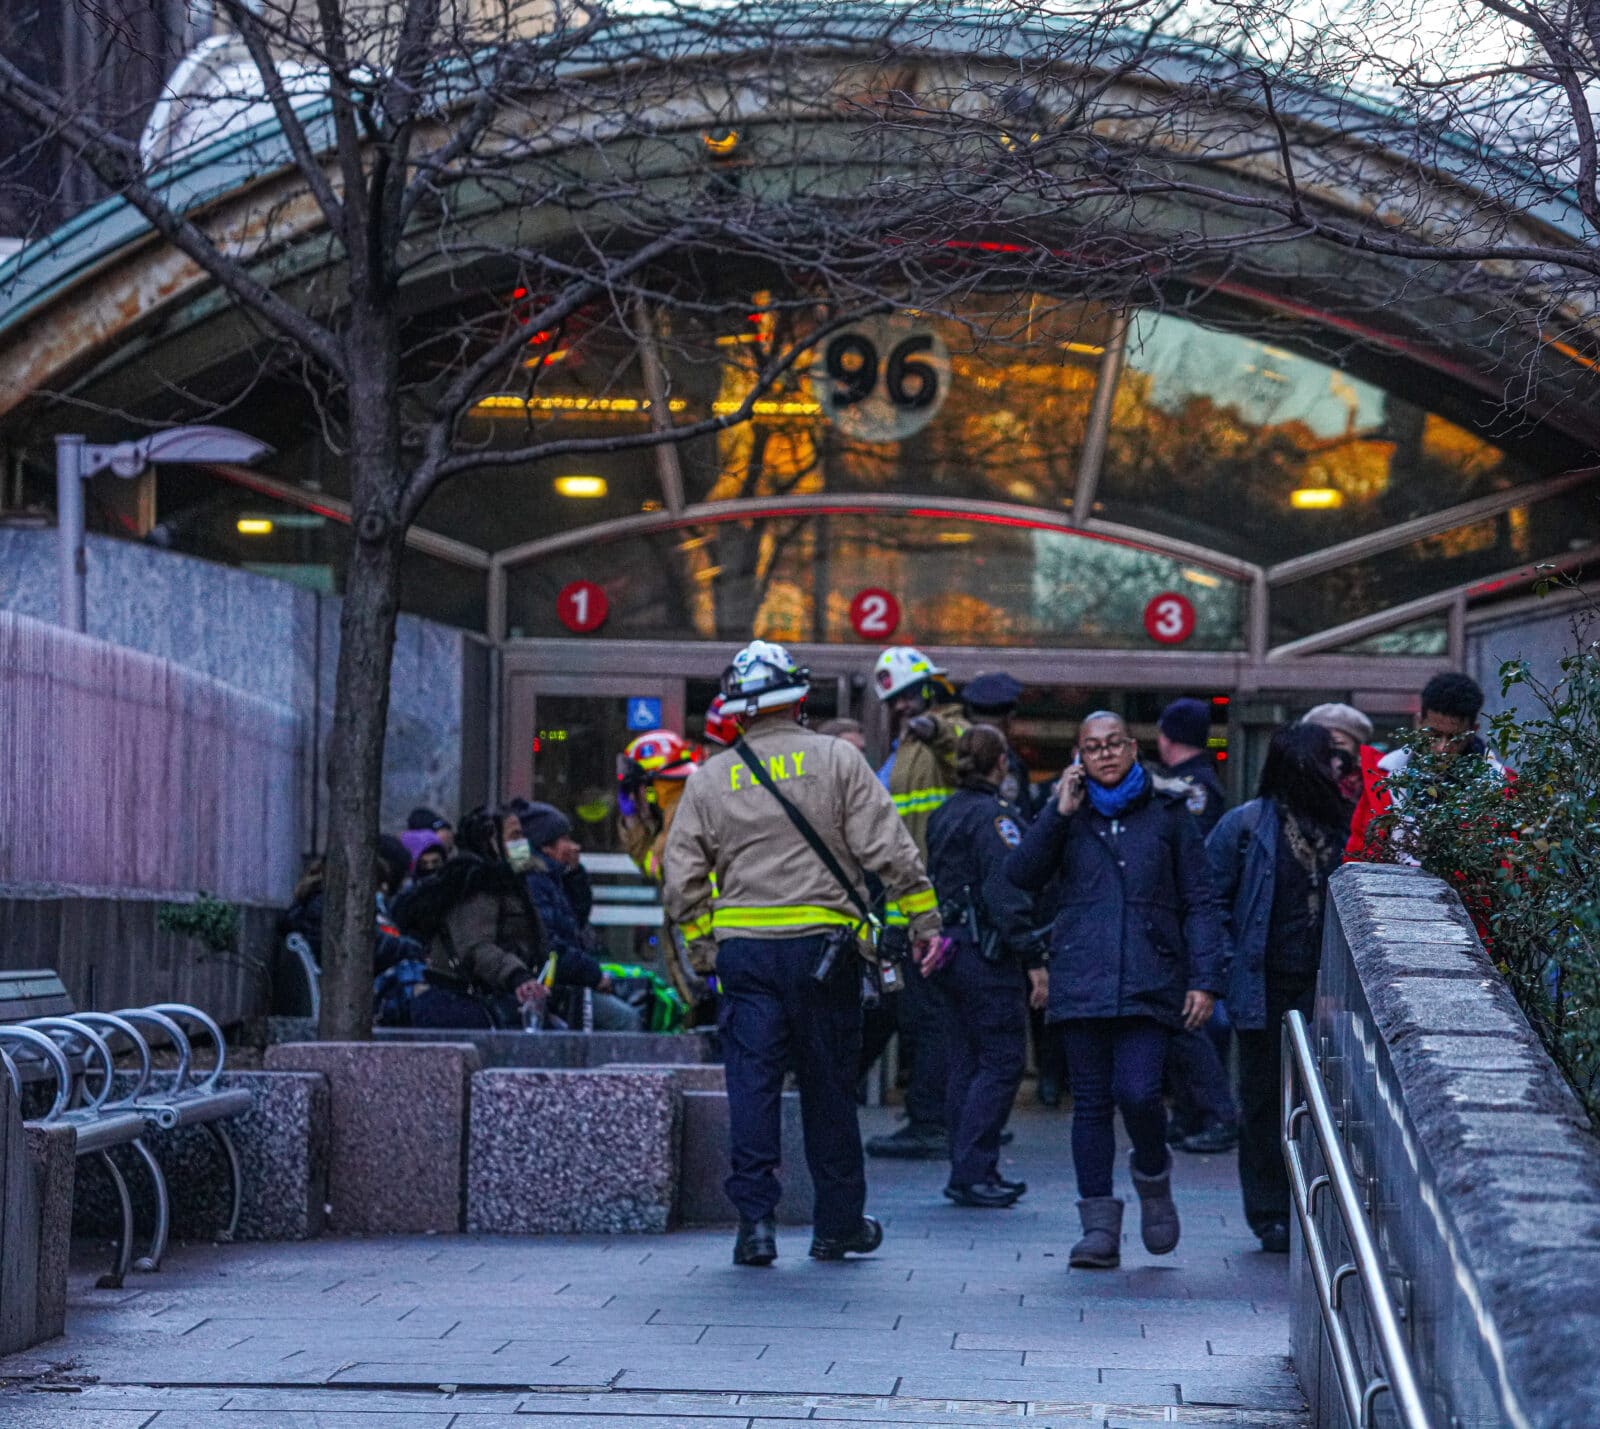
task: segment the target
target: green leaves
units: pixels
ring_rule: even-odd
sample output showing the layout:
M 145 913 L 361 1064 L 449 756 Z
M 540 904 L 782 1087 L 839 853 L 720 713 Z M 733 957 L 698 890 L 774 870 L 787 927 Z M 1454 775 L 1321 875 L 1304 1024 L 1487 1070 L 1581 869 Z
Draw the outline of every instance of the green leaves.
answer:
M 1573 621 L 1574 647 L 1560 660 L 1556 683 L 1544 686 L 1524 659 L 1507 661 L 1499 670 L 1502 695 L 1517 693 L 1523 712 L 1504 712 L 1489 721 L 1488 739 L 1515 774 L 1503 779 L 1485 759 L 1437 754 L 1418 738 L 1407 766 L 1388 780 L 1397 807 L 1376 823 L 1391 857 L 1407 853 L 1456 888 L 1514 995 L 1590 1112 L 1600 1122 L 1600 646 L 1591 635 L 1600 623 L 1600 606 L 1591 605 Z
M 198 939 L 214 954 L 229 952 L 236 949 L 241 923 L 240 911 L 236 905 L 201 891 L 191 903 L 163 903 L 157 914 L 157 925 L 161 930 Z

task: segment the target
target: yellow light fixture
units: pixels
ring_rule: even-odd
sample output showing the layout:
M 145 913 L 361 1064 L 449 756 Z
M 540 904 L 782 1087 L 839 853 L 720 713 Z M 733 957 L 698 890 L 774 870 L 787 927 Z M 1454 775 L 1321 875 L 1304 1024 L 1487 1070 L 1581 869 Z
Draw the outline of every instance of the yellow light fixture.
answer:
M 1079 341 L 1066 341 L 1061 344 L 1062 349 L 1075 354 L 1093 356 L 1102 356 L 1106 350 L 1103 345 L 1096 344 Z
M 945 530 L 938 533 L 938 539 L 940 543 L 953 545 L 970 543 L 975 538 L 971 531 L 955 530 Z
M 1191 568 L 1184 568 L 1181 573 L 1186 581 L 1206 589 L 1218 589 L 1222 584 L 1221 578 L 1211 573 Z
M 252 517 L 241 517 L 236 522 L 236 530 L 239 535 L 259 536 L 272 535 L 274 528 L 272 519 Z
M 1342 506 L 1344 498 L 1342 491 L 1333 487 L 1305 487 L 1294 490 L 1290 496 L 1291 505 L 1296 509 L 1307 510 L 1333 509 Z
M 559 495 L 570 498 L 592 499 L 607 496 L 608 484 L 604 476 L 592 475 L 565 475 L 555 478 L 554 488 Z
M 731 156 L 741 144 L 741 136 L 738 130 L 733 128 L 704 131 L 701 135 L 701 141 L 706 151 L 714 157 L 723 158 Z

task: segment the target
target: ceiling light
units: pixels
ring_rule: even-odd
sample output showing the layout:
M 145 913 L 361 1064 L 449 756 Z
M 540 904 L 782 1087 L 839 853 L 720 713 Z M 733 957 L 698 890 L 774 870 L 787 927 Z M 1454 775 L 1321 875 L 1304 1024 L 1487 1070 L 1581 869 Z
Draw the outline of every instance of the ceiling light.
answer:
M 600 498 L 607 495 L 608 485 L 605 477 L 594 475 L 568 475 L 557 477 L 554 482 L 554 488 L 559 495 L 571 498 Z
M 938 539 L 940 543 L 953 545 L 970 543 L 974 538 L 973 532 L 958 530 L 946 530 L 938 533 Z
M 239 535 L 259 536 L 272 535 L 275 525 L 271 519 L 255 517 L 239 517 L 236 522 L 236 530 Z
M 1218 589 L 1222 584 L 1221 578 L 1213 574 L 1192 568 L 1184 568 L 1182 572 L 1183 578 L 1189 582 L 1207 589 Z
M 1308 510 L 1337 508 L 1343 504 L 1344 497 L 1342 491 L 1333 487 L 1305 487 L 1294 490 L 1290 496 L 1291 505 L 1297 509 Z
M 701 141 L 707 152 L 716 157 L 721 158 L 730 157 L 741 144 L 741 135 L 737 129 L 729 128 L 702 132 Z

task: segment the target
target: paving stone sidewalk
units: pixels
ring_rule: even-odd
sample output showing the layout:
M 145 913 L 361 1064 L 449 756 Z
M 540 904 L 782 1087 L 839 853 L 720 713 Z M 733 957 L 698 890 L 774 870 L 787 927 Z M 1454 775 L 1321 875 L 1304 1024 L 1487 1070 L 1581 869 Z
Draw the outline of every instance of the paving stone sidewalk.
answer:
M 806 1231 L 780 1230 L 780 1262 L 767 1272 L 733 1268 L 727 1231 L 607 1238 L 408 1237 L 326 1240 L 295 1245 L 177 1247 L 158 1276 L 133 1275 L 122 1292 L 93 1290 L 96 1261 L 74 1275 L 67 1337 L 0 1363 L 0 1422 L 11 1428 L 232 1429 L 309 1424 L 329 1429 L 527 1429 L 540 1423 L 589 1429 L 784 1429 L 802 1420 L 858 1429 L 876 1425 L 991 1425 L 1016 1419 L 1032 1426 L 1307 1425 L 1287 1355 L 1287 1261 L 1262 1255 L 1242 1220 L 1232 1158 L 1178 1158 L 1184 1238 L 1177 1255 L 1156 1259 L 1142 1252 L 1132 1212 L 1119 1272 L 1068 1272 L 1065 1255 L 1076 1233 L 1065 1114 L 1019 1110 L 1005 1169 L 1032 1186 L 1022 1204 L 1006 1212 L 958 1210 L 941 1198 L 943 1164 L 870 1162 L 871 1207 L 886 1223 L 886 1244 L 875 1258 L 830 1265 L 808 1260 Z M 887 1112 L 867 1116 L 867 1132 L 889 1127 Z

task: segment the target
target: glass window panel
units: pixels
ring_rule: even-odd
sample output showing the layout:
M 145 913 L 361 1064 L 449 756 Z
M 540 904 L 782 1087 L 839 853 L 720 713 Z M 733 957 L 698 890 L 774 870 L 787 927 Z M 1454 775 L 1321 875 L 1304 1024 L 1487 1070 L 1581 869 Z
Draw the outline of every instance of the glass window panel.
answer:
M 336 518 L 256 494 L 191 467 L 173 465 L 157 469 L 157 509 L 159 538 L 172 550 L 294 583 L 326 595 L 343 593 L 350 535 L 347 526 Z M 486 573 L 410 549 L 402 555 L 400 608 L 406 612 L 482 633 L 487 627 Z
M 1088 415 L 1111 323 L 1104 307 L 1034 293 L 974 298 L 955 316 L 899 314 L 875 366 L 884 381 L 899 333 L 933 333 L 950 355 L 936 414 L 921 429 L 897 439 L 861 440 L 824 414 L 816 389 L 824 362 L 801 365 L 759 404 L 754 421 L 685 445 L 681 454 L 688 500 L 704 501 L 810 493 L 898 492 L 990 499 L 1069 509 Z M 665 345 L 675 396 L 682 393 L 690 415 L 734 408 L 749 395 L 762 348 L 755 329 L 716 334 L 714 359 L 686 335 Z
M 1144 632 L 1144 609 L 1157 594 L 1180 590 L 1196 609 L 1196 627 L 1185 648 L 1208 650 L 1241 648 L 1243 604 L 1239 582 L 1153 551 L 1072 532 L 1039 529 L 1022 522 L 963 519 L 932 512 L 796 515 L 682 526 L 547 557 L 509 572 L 509 627 L 514 636 L 565 636 L 556 612 L 557 593 L 571 580 L 597 580 L 606 590 L 610 612 L 601 636 L 741 641 L 757 636 L 778 640 L 855 642 L 849 610 L 856 593 L 868 587 L 891 591 L 903 614 L 893 638 L 937 644 L 1072 645 L 1106 648 L 1156 648 Z
M 1570 554 L 1600 543 L 1600 496 L 1582 489 L 1449 531 L 1271 590 L 1271 628 L 1273 644 L 1287 642 L 1432 594 L 1488 577 L 1523 564 Z
M 1096 510 L 1107 517 L 1269 564 L 1509 487 L 1537 474 L 1470 430 L 1360 378 L 1268 341 L 1217 331 L 1172 315 L 1142 312 L 1131 323 L 1125 366 L 1117 389 Z
M 1427 657 L 1444 657 L 1449 651 L 1448 624 L 1443 617 L 1431 617 L 1366 637 L 1338 647 L 1338 653 L 1351 654 Z

